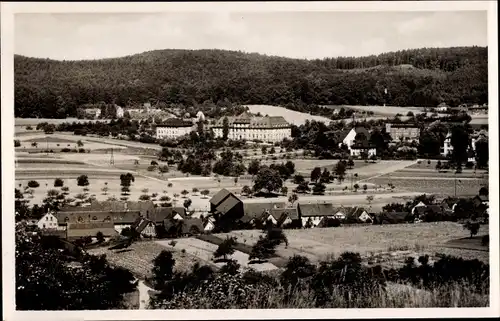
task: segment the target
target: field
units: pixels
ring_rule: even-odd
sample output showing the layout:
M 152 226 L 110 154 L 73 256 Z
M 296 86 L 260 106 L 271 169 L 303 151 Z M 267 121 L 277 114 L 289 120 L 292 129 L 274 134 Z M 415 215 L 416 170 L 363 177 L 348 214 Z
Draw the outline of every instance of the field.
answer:
M 83 123 L 88 122 L 108 122 L 109 120 L 102 119 L 92 120 L 72 118 L 59 119 L 39 118 L 15 118 L 14 122 L 16 127 L 17 126 L 30 126 L 35 127 L 39 124 L 45 122 L 56 125 L 67 122 L 73 123 L 74 122 L 80 123 L 83 122 Z
M 111 264 L 129 269 L 135 275 L 140 278 L 144 278 L 151 275 L 151 270 L 153 266 L 153 260 L 165 247 L 152 241 L 135 242 L 128 248 L 124 250 L 110 250 L 105 247 L 98 248 L 87 250 L 90 254 L 97 255 L 105 254 L 107 259 Z M 178 271 L 190 271 L 192 267 L 195 263 L 205 264 L 207 263 L 188 253 L 183 253 L 169 246 L 175 260 L 175 269 Z
M 292 124 L 299 126 L 303 124 L 308 120 L 312 121 L 313 120 L 326 123 L 324 124 L 329 124 L 332 120 L 328 118 L 320 116 L 314 116 L 307 113 L 304 113 L 291 110 L 284 107 L 265 105 L 246 105 L 249 109 L 250 113 L 259 113 L 263 115 L 274 116 L 280 116 L 284 117 L 286 121 Z
M 302 230 L 285 230 L 289 242 L 289 246 L 281 245 L 277 247 L 277 255 L 285 258 L 295 255 L 303 255 L 314 261 L 322 260 L 332 256 L 337 256 L 345 251 L 358 252 L 367 259 L 371 259 L 383 257 L 387 260 L 393 260 L 396 255 L 404 257 L 413 253 L 434 255 L 436 252 L 456 255 L 468 258 L 477 258 L 487 262 L 489 257 L 488 252 L 483 251 L 463 250 L 448 247 L 447 241 L 468 236 L 467 232 L 459 223 L 445 222 L 438 222 L 434 223 L 406 224 L 385 225 L 349 226 L 335 228 L 318 228 Z M 237 237 L 239 243 L 254 244 L 263 232 L 255 230 L 240 230 L 216 235 L 222 238 L 229 236 Z M 488 226 L 482 226 L 479 232 L 480 236 L 488 233 Z
M 173 248 L 170 244 L 170 240 L 157 241 L 155 242 L 167 248 L 179 250 L 185 250 L 189 254 L 197 258 L 206 262 L 212 262 L 213 254 L 218 247 L 217 245 L 194 238 L 182 238 L 180 239 L 176 239 L 177 244 Z M 237 261 L 241 265 L 242 269 L 252 268 L 258 271 L 267 271 L 276 269 L 277 267 L 270 263 L 249 264 L 248 254 L 247 254 L 237 250 L 231 256 L 231 258 Z M 218 267 L 222 267 L 225 263 L 221 262 L 216 263 L 210 263 Z

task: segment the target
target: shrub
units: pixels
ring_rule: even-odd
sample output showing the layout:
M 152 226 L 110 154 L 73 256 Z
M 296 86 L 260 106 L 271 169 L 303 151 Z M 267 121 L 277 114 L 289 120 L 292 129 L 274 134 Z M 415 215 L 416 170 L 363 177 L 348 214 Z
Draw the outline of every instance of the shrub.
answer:
M 481 242 L 482 246 L 489 246 L 489 235 L 484 235 L 482 238 Z
M 64 181 L 62 179 L 58 178 L 57 177 L 54 181 L 54 187 L 63 187 L 64 183 Z
M 31 188 L 36 188 L 40 186 L 40 184 L 36 181 L 34 180 L 32 180 L 28 182 L 27 186 Z
M 21 144 L 20 140 L 14 140 L 14 147 L 20 147 L 21 145 Z

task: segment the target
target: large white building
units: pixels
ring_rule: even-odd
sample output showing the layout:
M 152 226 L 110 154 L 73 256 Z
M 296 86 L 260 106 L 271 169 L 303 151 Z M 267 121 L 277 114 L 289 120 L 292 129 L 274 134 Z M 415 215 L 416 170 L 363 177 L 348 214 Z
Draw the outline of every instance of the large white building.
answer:
M 182 136 L 187 135 L 196 128 L 192 122 L 177 118 L 170 118 L 165 121 L 161 124 L 156 125 L 156 138 L 161 139 L 166 138 L 171 139 L 175 139 Z
M 286 138 L 291 139 L 291 126 L 282 116 L 275 116 L 255 117 L 245 113 L 241 115 L 236 117 L 227 117 L 229 126 L 228 139 L 235 140 L 261 141 L 266 142 L 279 142 Z M 223 137 L 224 117 L 217 121 L 212 127 L 215 137 Z

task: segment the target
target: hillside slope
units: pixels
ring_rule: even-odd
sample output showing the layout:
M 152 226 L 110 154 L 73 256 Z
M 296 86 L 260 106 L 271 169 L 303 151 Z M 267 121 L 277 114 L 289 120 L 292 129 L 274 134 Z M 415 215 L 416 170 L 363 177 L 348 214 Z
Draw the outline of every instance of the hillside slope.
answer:
M 477 47 L 450 48 L 409 50 L 358 58 L 337 58 L 317 60 L 303 60 L 219 50 L 160 50 L 119 58 L 82 61 L 59 61 L 18 56 L 14 57 L 15 79 L 15 117 L 56 117 L 75 116 L 77 107 L 85 103 L 112 102 L 122 105 L 132 102 L 157 101 L 189 105 L 209 100 L 215 102 L 226 99 L 240 104 L 254 104 L 287 105 L 291 104 L 364 105 L 434 106 L 444 101 L 451 105 L 463 103 L 487 103 L 487 48 Z M 388 88 L 388 94 L 384 95 L 384 88 Z

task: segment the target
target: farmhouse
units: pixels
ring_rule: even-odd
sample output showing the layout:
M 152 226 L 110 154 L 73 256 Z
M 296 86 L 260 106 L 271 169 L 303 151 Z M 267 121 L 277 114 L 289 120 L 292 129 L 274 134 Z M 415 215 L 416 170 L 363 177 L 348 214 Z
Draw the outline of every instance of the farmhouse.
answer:
M 203 229 L 205 232 L 209 232 L 213 230 L 215 227 L 214 221 L 210 219 L 206 219 L 203 223 Z
M 189 121 L 177 118 L 170 118 L 165 121 L 161 124 L 156 124 L 156 138 L 161 139 L 167 138 L 168 139 L 175 139 L 182 136 L 187 135 L 194 130 L 195 127 L 191 121 Z
M 317 226 L 325 218 L 335 218 L 336 211 L 331 203 L 325 203 L 307 204 L 299 203 L 297 207 L 298 214 L 302 224 L 302 226 L 306 226 L 307 222 L 310 221 L 313 227 Z
M 386 123 L 386 133 L 389 134 L 393 141 L 418 141 L 419 139 L 421 129 L 417 124 L 405 123 Z
M 291 138 L 291 126 L 282 116 L 272 116 L 258 117 L 252 116 L 247 113 L 244 113 L 236 117 L 227 117 L 228 125 L 229 127 L 228 138 L 234 140 L 241 140 L 271 142 L 279 142 L 286 138 Z M 215 137 L 223 137 L 224 119 L 226 118 L 221 118 L 212 127 Z
M 97 119 L 100 118 L 101 114 L 101 109 L 99 108 L 85 108 L 84 111 L 85 116 L 91 118 Z
M 151 213 L 151 214 L 148 218 L 153 222 L 157 224 L 163 224 L 164 220 L 184 220 L 186 217 L 186 211 L 184 207 L 156 207 Z
M 152 237 L 156 236 L 155 222 L 143 217 L 140 217 L 136 219 L 136 221 L 132 224 L 131 228 L 141 235 L 149 236 Z
M 233 194 L 226 189 L 222 189 L 210 199 L 210 212 L 213 214 L 219 215 L 223 218 L 229 220 L 236 220 L 242 218 L 244 215 L 244 210 L 242 201 Z
M 271 210 L 271 215 L 276 218 L 277 218 L 277 226 L 284 227 L 290 226 L 297 227 L 301 227 L 301 222 L 299 218 L 297 208 L 277 208 Z
M 57 217 L 52 214 L 54 213 L 48 212 L 39 220 L 38 219 L 37 225 L 39 229 L 58 229 L 59 227 L 58 221 Z
M 286 207 L 286 202 L 278 202 L 274 203 L 270 202 L 257 203 L 251 202 L 244 202 L 243 205 L 244 212 L 244 216 L 253 219 L 257 219 L 261 220 L 263 215 L 270 214 L 273 209 L 282 209 Z M 277 221 L 280 217 L 274 217 L 274 220 Z

